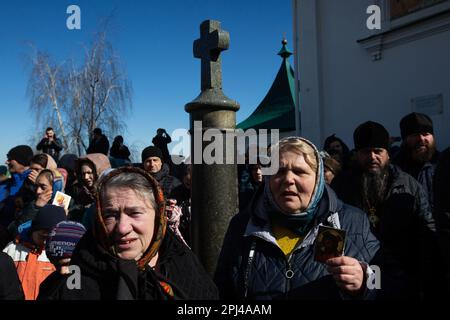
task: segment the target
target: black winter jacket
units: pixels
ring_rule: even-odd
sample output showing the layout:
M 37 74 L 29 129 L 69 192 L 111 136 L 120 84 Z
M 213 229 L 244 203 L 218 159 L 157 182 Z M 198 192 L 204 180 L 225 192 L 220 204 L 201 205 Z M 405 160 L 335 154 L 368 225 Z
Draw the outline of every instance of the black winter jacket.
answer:
M 114 158 L 131 161 L 130 160 L 129 157 L 131 154 L 127 146 L 123 145 L 113 144 L 110 150 L 110 156 Z
M 24 295 L 21 283 L 18 276 L 13 260 L 6 254 L 0 251 L 0 300 L 25 300 Z
M 97 141 L 93 139 L 91 140 L 87 150 L 86 151 L 87 154 L 97 153 L 101 153 L 105 155 L 109 155 L 108 154 L 110 147 L 109 141 L 106 135 L 102 134 Z
M 169 175 L 169 168 L 167 164 L 163 164 L 163 165 L 160 171 L 154 174 L 150 174 L 157 180 L 161 187 L 163 191 L 165 199 L 174 198 L 175 198 L 177 194 L 181 191 L 175 189 L 182 187 L 181 186 L 182 184 L 176 177 Z
M 346 230 L 346 241 L 344 255 L 353 257 L 362 262 L 371 263 L 379 249 L 379 243 L 371 232 L 368 219 L 362 211 L 341 202 L 330 188 L 326 187 L 315 216 L 312 230 L 292 253 L 288 260 L 277 244 L 270 232 L 270 223 L 268 217 L 261 204 L 263 197 L 263 188 L 259 188 L 257 194 L 247 210 L 233 217 L 227 231 L 215 274 L 215 280 L 222 298 L 227 299 L 301 299 L 316 300 L 341 299 L 348 296 L 339 290 L 332 277 L 327 270 L 327 266 L 314 260 L 313 244 L 319 224 L 330 226 L 331 216 L 337 212 L 340 228 Z M 252 248 L 254 252 L 253 259 L 249 258 Z
M 435 171 L 434 190 L 434 202 L 435 200 L 434 213 L 440 247 L 445 260 L 445 264 L 447 280 L 447 294 L 450 295 L 450 148 L 447 148 L 442 154 Z
M 413 177 L 420 183 L 428 197 L 431 208 L 433 208 L 433 179 L 438 158 L 439 158 L 439 152 L 436 152 L 431 161 L 427 162 L 422 165 L 416 165 L 408 156 L 407 151 L 403 145 L 398 155 L 394 159 L 394 164 L 398 166 L 401 170 L 409 174 Z
M 159 251 L 159 257 L 156 268 L 159 271 L 154 271 L 148 267 L 144 272 L 138 271 L 135 262 L 114 258 L 98 246 L 91 232 L 87 232 L 80 241 L 72 257 L 71 264 L 79 266 L 81 271 L 80 289 L 68 289 L 66 285 L 51 284 L 56 289 L 47 296 L 40 296 L 40 299 L 59 300 L 110 300 L 123 299 L 127 295 L 130 299 L 147 300 L 167 300 L 167 295 L 163 293 L 162 288 L 157 282 L 163 281 L 169 284 L 173 290 L 175 299 L 190 300 L 209 300 L 218 298 L 217 288 L 194 254 L 168 229 Z M 60 281 L 67 281 L 63 276 Z
M 70 281 L 69 276 L 71 275 L 63 275 L 58 271 L 54 271 L 40 284 L 39 293 L 37 300 L 52 300 L 58 296 L 58 291 L 63 290 L 62 287 L 67 286 L 68 281 Z
M 51 156 L 56 162 L 59 160 L 60 151 L 63 149 L 63 145 L 59 138 L 54 138 L 54 140 L 50 142 L 48 138 L 43 138 L 39 143 L 36 148 L 38 150 L 42 150 L 42 152 L 47 154 Z

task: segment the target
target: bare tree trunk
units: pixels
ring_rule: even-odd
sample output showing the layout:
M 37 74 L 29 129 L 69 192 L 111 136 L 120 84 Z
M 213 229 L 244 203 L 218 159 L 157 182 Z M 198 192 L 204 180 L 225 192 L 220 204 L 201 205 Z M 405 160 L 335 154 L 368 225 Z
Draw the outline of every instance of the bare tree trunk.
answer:
M 92 92 L 90 104 L 90 113 L 89 132 L 89 136 L 90 138 L 93 131 L 96 127 L 95 114 L 95 110 L 96 102 L 95 104 L 96 87 L 96 83 L 93 84 L 95 85 L 91 85 L 92 89 Z
M 61 114 L 57 104 L 57 100 L 53 100 L 53 106 L 57 116 L 59 125 L 63 139 L 64 143 L 64 148 L 67 149 L 69 145 L 66 133 L 65 134 L 64 126 Z

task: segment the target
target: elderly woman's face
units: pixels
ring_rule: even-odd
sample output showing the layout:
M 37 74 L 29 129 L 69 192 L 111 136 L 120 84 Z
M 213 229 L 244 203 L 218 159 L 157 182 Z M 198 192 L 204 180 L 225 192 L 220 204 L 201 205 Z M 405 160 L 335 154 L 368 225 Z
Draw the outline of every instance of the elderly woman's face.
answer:
M 133 190 L 128 188 L 108 188 L 104 194 L 102 200 L 102 212 L 107 232 L 113 241 L 119 258 L 127 260 L 139 260 L 150 245 L 153 236 L 154 230 L 155 211 L 149 199 L 144 199 Z
M 287 213 L 294 213 L 305 210 L 309 204 L 315 187 L 316 173 L 306 162 L 303 156 L 290 151 L 280 153 L 280 166 L 278 172 L 270 178 L 270 189 L 274 199 L 280 208 Z

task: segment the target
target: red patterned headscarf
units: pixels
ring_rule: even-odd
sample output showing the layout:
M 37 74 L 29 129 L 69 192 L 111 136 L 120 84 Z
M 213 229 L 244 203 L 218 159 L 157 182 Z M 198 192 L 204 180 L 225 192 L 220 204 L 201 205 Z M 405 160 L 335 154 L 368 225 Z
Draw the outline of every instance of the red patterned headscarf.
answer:
M 111 239 L 108 235 L 102 214 L 101 201 L 100 197 L 103 190 L 107 186 L 108 182 L 111 178 L 121 174 L 136 173 L 145 177 L 149 182 L 152 188 L 157 207 L 155 210 L 155 218 L 153 238 L 149 246 L 141 258 L 137 261 L 137 265 L 140 270 L 144 270 L 150 261 L 157 253 L 164 238 L 166 232 L 167 218 L 165 212 L 165 201 L 163 193 L 156 180 L 142 169 L 133 167 L 124 167 L 112 170 L 104 176 L 98 181 L 96 196 L 96 216 L 95 227 L 93 228 L 94 236 L 106 250 L 115 256 L 117 256 L 116 251 Z

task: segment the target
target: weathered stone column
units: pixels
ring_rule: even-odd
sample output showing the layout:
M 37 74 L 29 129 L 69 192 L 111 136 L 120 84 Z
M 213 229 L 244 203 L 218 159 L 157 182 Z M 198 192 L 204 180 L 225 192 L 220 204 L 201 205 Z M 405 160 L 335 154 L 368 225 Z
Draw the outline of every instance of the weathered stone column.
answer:
M 194 56 L 201 59 L 201 93 L 196 99 L 185 106 L 186 112 L 190 113 L 192 180 L 192 221 L 191 228 L 193 249 L 208 272 L 212 275 L 215 271 L 217 260 L 226 230 L 230 219 L 238 211 L 238 198 L 237 167 L 233 157 L 236 153 L 235 139 L 226 143 L 225 133 L 234 131 L 236 124 L 236 112 L 239 108 L 239 104 L 225 96 L 222 91 L 221 51 L 228 49 L 229 45 L 229 33 L 220 29 L 219 21 L 206 20 L 200 25 L 201 38 L 194 42 Z M 223 149 L 217 148 L 212 154 L 217 161 L 212 163 L 203 157 L 204 151 L 210 150 L 223 143 Z M 223 133 L 220 138 L 217 134 L 211 141 L 203 141 L 203 134 L 209 129 L 213 129 L 217 132 Z M 205 152 L 205 156 L 211 153 Z

